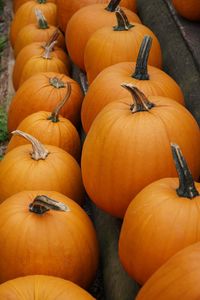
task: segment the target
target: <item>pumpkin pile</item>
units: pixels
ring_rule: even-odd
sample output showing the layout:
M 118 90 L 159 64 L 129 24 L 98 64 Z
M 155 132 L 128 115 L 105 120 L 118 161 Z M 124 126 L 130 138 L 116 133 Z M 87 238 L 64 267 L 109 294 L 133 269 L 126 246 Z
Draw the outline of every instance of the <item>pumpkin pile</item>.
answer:
M 10 139 L 4 158 L 0 163 L 0 295 L 2 299 L 14 298 L 17 290 L 26 300 L 36 294 L 39 298 L 50 297 L 57 300 L 94 299 L 87 291 L 95 278 L 99 263 L 99 245 L 94 225 L 82 207 L 87 193 L 93 203 L 109 214 L 123 220 L 119 241 L 119 258 L 126 272 L 143 286 L 136 299 L 180 299 L 191 279 L 197 280 L 199 273 L 195 272 L 200 240 L 199 221 L 199 183 L 195 182 L 200 177 L 200 134 L 197 122 L 185 106 L 184 96 L 178 84 L 162 68 L 162 52 L 159 41 L 153 32 L 144 25 L 137 14 L 136 1 L 121 0 L 81 0 L 77 1 L 49 0 L 13 0 L 14 17 L 10 29 L 10 39 L 15 59 L 13 71 L 13 86 L 16 92 L 11 101 L 8 112 L 8 128 Z M 88 81 L 87 92 L 74 76 L 74 67 Z M 184 299 L 192 300 L 200 296 L 195 286 Z M 183 276 L 185 285 L 180 284 Z M 175 292 L 173 279 L 177 288 Z

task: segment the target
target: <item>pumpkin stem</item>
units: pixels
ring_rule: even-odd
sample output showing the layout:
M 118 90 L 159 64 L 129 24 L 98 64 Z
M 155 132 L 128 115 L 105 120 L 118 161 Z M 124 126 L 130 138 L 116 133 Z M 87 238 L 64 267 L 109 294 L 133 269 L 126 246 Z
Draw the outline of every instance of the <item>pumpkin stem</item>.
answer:
M 42 56 L 44 59 L 51 59 L 51 52 L 52 52 L 54 47 L 57 42 L 58 41 L 53 41 L 52 43 L 47 46 L 46 45 Z
M 48 29 L 49 27 L 47 22 L 41 10 L 40 10 L 36 8 L 35 11 L 36 19 L 37 17 L 38 27 L 40 29 Z
M 138 55 L 136 63 L 136 66 L 134 74 L 133 73 L 132 77 L 139 80 L 147 80 L 149 79 L 149 75 L 147 70 L 148 60 L 149 55 L 152 43 L 152 37 L 148 36 L 145 36 L 142 42 Z
M 44 4 L 48 1 L 46 0 L 38 0 L 36 1 L 40 4 Z
M 63 203 L 52 199 L 44 195 L 38 195 L 29 206 L 29 211 L 38 214 L 43 214 L 48 211 L 51 210 L 61 211 L 65 212 L 70 211 L 69 207 Z
M 178 195 L 178 196 L 183 197 L 189 198 L 191 199 L 197 196 L 199 196 L 199 193 L 196 188 L 195 185 L 193 178 L 186 161 L 181 151 L 179 146 L 177 144 L 171 143 L 171 145 L 172 153 L 175 164 L 179 179 L 179 186 L 177 190 L 176 191 Z
M 32 158 L 37 161 L 40 160 L 45 160 L 49 153 L 39 141 L 35 138 L 27 133 L 24 132 L 20 130 L 16 130 L 11 133 L 14 135 L 18 135 L 24 138 L 29 141 L 32 145 L 32 150 L 34 150 L 30 153 Z
M 121 86 L 127 89 L 131 94 L 134 102 L 130 107 L 131 112 L 134 113 L 144 111 L 149 111 L 152 107 L 156 106 L 154 104 L 150 102 L 142 92 L 136 87 L 129 83 L 125 83 L 121 84 Z
M 130 24 L 128 19 L 126 15 L 123 10 L 119 7 L 117 7 L 117 9 L 115 11 L 116 16 L 117 20 L 117 25 L 113 27 L 114 31 L 127 31 L 131 28 L 135 26 L 131 24 Z
M 105 9 L 110 12 L 114 12 L 119 4 L 121 0 L 111 0 Z
M 65 83 L 56 77 L 53 77 L 49 79 L 49 83 L 55 88 L 59 89 L 60 88 L 65 88 Z
M 71 84 L 67 82 L 67 92 L 64 98 L 63 99 L 56 107 L 49 118 L 47 119 L 50 120 L 55 123 L 59 121 L 59 115 L 60 111 L 66 102 L 69 98 L 71 94 Z
M 60 33 L 58 29 L 56 29 L 53 34 L 52 34 L 50 38 L 46 43 L 44 47 L 44 50 L 47 46 L 48 48 L 53 42 L 57 41 L 58 37 L 59 37 Z

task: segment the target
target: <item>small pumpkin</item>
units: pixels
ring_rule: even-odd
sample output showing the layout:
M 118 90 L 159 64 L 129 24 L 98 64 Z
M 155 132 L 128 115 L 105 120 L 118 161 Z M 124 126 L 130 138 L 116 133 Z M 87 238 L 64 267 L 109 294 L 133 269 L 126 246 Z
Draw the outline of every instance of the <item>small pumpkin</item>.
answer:
M 57 29 L 58 34 L 57 39 L 57 46 L 64 48 L 65 43 L 63 34 L 54 26 L 48 24 L 44 16 L 40 10 L 36 9 L 36 11 L 37 23 L 27 25 L 22 28 L 17 36 L 14 48 L 14 54 L 16 58 L 17 56 L 22 49 L 27 45 L 36 42 L 44 42 L 42 43 L 48 42 L 51 37 Z
M 14 0 L 12 1 L 13 3 L 13 10 L 15 14 L 16 12 L 20 6 L 29 1 L 31 0 Z M 48 0 L 45 2 L 51 2 L 55 3 L 58 1 L 56 0 Z
M 16 40 L 17 36 L 22 28 L 27 25 L 33 23 L 35 23 L 35 9 L 38 9 L 42 11 L 46 18 L 48 23 L 52 25 L 57 25 L 57 8 L 56 4 L 51 2 L 47 2 L 46 0 L 32 0 L 27 2 L 20 6 L 15 15 L 12 22 L 11 21 L 10 32 L 10 38 L 11 46 L 14 47 Z
M 65 97 L 67 90 L 67 84 L 69 83 L 71 86 L 71 94 L 67 102 L 64 106 L 60 111 L 60 114 L 64 117 L 70 120 L 74 125 L 78 127 L 80 122 L 80 113 L 82 102 L 83 97 L 83 93 L 78 83 L 74 80 L 66 75 L 52 72 L 46 72 L 37 74 L 28 79 L 18 90 L 12 99 L 9 107 L 8 114 L 8 128 L 9 132 L 15 130 L 19 125 L 22 120 L 29 115 L 35 112 L 42 111 L 52 111 L 59 102 Z
M 179 14 L 183 17 L 191 21 L 200 21 L 200 1 L 198 0 L 189 0 L 191 1 L 185 0 L 172 0 L 172 2 L 175 8 L 178 13 Z
M 73 61 L 77 66 L 83 70 L 85 70 L 84 61 L 84 53 L 86 45 L 88 41 L 94 32 L 101 28 L 105 26 L 114 26 L 116 22 L 115 12 L 116 8 L 120 1 L 112 0 L 108 5 L 104 4 L 95 4 L 83 7 L 74 14 L 69 21 L 67 26 L 66 33 L 65 38 L 66 36 L 66 43 L 69 54 Z M 131 22 L 137 23 L 141 23 L 139 17 L 135 13 L 125 8 L 124 9 Z
M 4 201 L 5 199 L 18 192 L 25 190 L 37 190 L 41 189 L 48 190 L 52 190 L 60 192 L 81 204 L 83 200 L 83 188 L 80 167 L 74 158 L 64 150 L 55 146 L 49 145 L 44 146 L 36 139 L 32 136 L 19 130 L 12 132 L 28 140 L 32 145 L 23 145 L 15 148 L 6 154 L 0 164 L 0 202 Z
M 59 116 L 59 112 L 69 99 L 71 92 L 71 87 L 70 83 L 67 83 L 67 92 L 64 98 L 56 107 L 52 113 L 43 111 L 37 112 L 26 117 L 19 125 L 17 129 L 25 132 L 33 136 L 37 139 L 44 144 L 53 145 L 61 148 L 71 154 L 75 159 L 79 161 L 80 157 L 81 148 L 80 143 L 80 138 L 78 132 L 71 122 L 67 119 Z M 19 136 L 12 136 L 7 147 L 6 152 L 8 152 L 14 148 L 28 143 L 27 139 L 24 139 Z
M 84 58 L 84 62 L 87 75 L 88 82 L 91 83 L 102 70 L 109 66 L 120 62 L 127 61 L 136 61 L 140 46 L 145 35 L 151 36 L 153 38 L 151 52 L 149 56 L 149 64 L 159 68 L 161 68 L 162 64 L 162 55 L 160 45 L 158 40 L 152 31 L 144 25 L 136 23 L 129 23 L 127 17 L 121 8 L 116 9 L 117 25 L 113 27 L 111 26 L 106 26 L 96 31 L 89 39 L 85 49 Z
M 166 73 L 159 69 L 149 65 L 147 65 L 148 58 L 150 51 L 152 40 L 151 36 L 144 36 L 136 62 L 124 62 L 113 65 L 103 70 L 96 78 L 89 87 L 84 99 L 82 106 L 81 113 L 82 124 L 85 132 L 88 132 L 92 123 L 99 112 L 109 103 L 113 101 L 120 100 L 127 97 L 128 91 L 121 86 L 121 82 L 128 82 L 139 88 L 147 97 L 151 95 L 154 96 L 164 96 L 172 99 L 184 105 L 184 96 L 178 84 Z
M 1 249 L 0 264 L 0 283 L 22 276 L 31 275 L 49 275 L 58 277 L 69 280 L 85 288 L 90 285 L 96 274 L 98 263 L 99 249 L 95 230 L 91 221 L 83 209 L 76 203 L 69 198 L 59 193 L 52 191 L 36 190 L 38 191 L 25 191 L 18 193 L 7 199 L 0 205 L 0 245 Z
M 176 170 L 173 163 L 169 141 L 172 140 L 180 145 L 196 180 L 199 176 L 200 172 L 200 134 L 198 125 L 196 121 L 186 108 L 173 100 L 165 97 L 155 96 L 149 96 L 147 100 L 144 94 L 135 87 L 129 83 L 122 85 L 130 91 L 130 97 L 125 98 L 121 101 L 115 101 L 105 106 L 95 119 L 87 135 L 83 146 L 81 162 L 83 182 L 87 193 L 93 202 L 100 208 L 114 216 L 123 217 L 130 202 L 144 187 L 154 181 L 164 177 L 171 177 L 176 176 Z

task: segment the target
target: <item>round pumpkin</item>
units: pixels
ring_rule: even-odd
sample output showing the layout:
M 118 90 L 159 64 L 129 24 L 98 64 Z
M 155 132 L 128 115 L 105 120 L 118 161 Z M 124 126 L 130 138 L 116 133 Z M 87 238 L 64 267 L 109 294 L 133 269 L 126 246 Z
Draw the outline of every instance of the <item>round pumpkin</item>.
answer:
M 41 11 L 37 10 L 37 16 L 38 22 L 33 24 L 29 24 L 25 26 L 22 28 L 17 36 L 16 41 L 14 48 L 14 54 L 16 58 L 17 56 L 22 49 L 27 45 L 36 42 L 44 42 L 42 43 L 48 42 L 52 35 L 57 31 L 57 46 L 64 48 L 65 43 L 63 34 L 54 26 L 53 25 L 49 25 L 45 19 Z
M 0 268 L 0 283 L 22 276 L 31 275 L 49 275 L 63 278 L 71 281 L 83 287 L 89 287 L 96 274 L 98 263 L 98 246 L 96 234 L 93 224 L 83 209 L 76 203 L 69 198 L 57 192 L 40 190 L 32 191 L 29 190 L 18 193 L 7 199 L 0 205 L 0 243 L 1 247 Z
M 162 55 L 160 45 L 158 40 L 152 31 L 147 27 L 141 24 L 135 23 L 129 23 L 129 22 L 124 12 L 119 8 L 115 11 L 118 25 L 114 26 L 106 26 L 98 30 L 92 35 L 87 43 L 84 54 L 84 63 L 87 75 L 88 82 L 91 83 L 100 72 L 107 67 L 114 64 L 125 61 L 136 61 L 140 46 L 145 35 L 151 36 L 153 38 L 151 51 L 149 57 L 149 64 L 159 68 L 161 68 L 162 64 Z
M 128 206 L 132 199 L 147 185 L 154 181 L 164 177 L 171 177 L 176 176 L 176 170 L 173 163 L 169 141 L 173 141 L 180 145 L 196 180 L 199 176 L 200 172 L 200 134 L 198 124 L 186 108 L 173 100 L 165 97 L 155 96 L 149 96 L 148 99 L 136 88 L 129 84 L 123 85 L 131 91 L 132 96 L 125 98 L 121 101 L 115 101 L 105 106 L 95 119 L 87 135 L 83 146 L 82 155 L 82 173 L 83 181 L 86 191 L 93 202 L 100 208 L 114 216 L 123 217 Z
M 27 2 L 31 1 L 29 0 L 14 0 L 12 1 L 13 5 L 13 10 L 15 14 L 16 12 L 20 6 Z M 56 0 L 46 0 L 46 2 L 51 2 L 55 3 L 58 1 Z
M 162 267 L 157 270 L 145 284 L 140 291 L 136 298 L 138 300 L 153 300 L 157 299 L 168 300 L 177 300 L 181 299 L 188 300 L 195 300 L 200 298 L 199 282 L 200 272 L 200 267 L 199 263 L 200 259 L 200 243 L 196 243 L 180 251 L 166 262 Z M 197 207 L 200 206 L 196 202 Z
M 83 188 L 80 167 L 74 158 L 68 153 L 62 149 L 55 146 L 49 145 L 44 146 L 36 139 L 33 136 L 18 130 L 13 132 L 27 139 L 32 145 L 23 145 L 15 148 L 6 154 L 0 164 L 0 203 L 8 197 L 18 192 L 25 190 L 37 190 L 41 189 L 48 190 L 52 190 L 60 192 L 81 204 L 83 200 Z
M 76 126 L 78 126 L 80 122 L 80 113 L 82 102 L 83 97 L 83 93 L 79 85 L 76 81 L 65 75 L 57 73 L 48 72 L 44 73 L 37 74 L 28 79 L 19 89 L 14 96 L 10 104 L 8 112 L 8 128 L 9 132 L 15 130 L 22 120 L 29 115 L 35 112 L 42 111 L 52 111 L 59 102 L 65 97 L 67 90 L 67 83 L 70 83 L 71 87 L 71 94 L 67 102 L 64 106 L 60 111 L 60 114 L 64 117 L 68 119 Z
M 33 23 L 35 23 L 35 9 L 38 9 L 42 11 L 46 18 L 48 23 L 52 25 L 57 25 L 57 7 L 55 3 L 48 2 L 48 3 L 44 0 L 38 0 L 34 1 L 32 0 L 23 4 L 17 11 L 14 17 L 10 27 L 10 38 L 11 46 L 14 47 L 16 40 L 17 36 L 22 28 L 27 25 Z
M 88 41 L 94 32 L 101 28 L 105 26 L 114 26 L 116 22 L 115 10 L 119 1 L 112 0 L 108 5 L 104 4 L 95 4 L 83 7 L 74 14 L 69 21 L 67 26 L 65 38 L 66 38 L 66 43 L 69 54 L 72 60 L 77 66 L 83 70 L 85 70 L 84 61 L 84 53 L 86 45 Z M 135 13 L 125 8 L 124 9 L 131 22 L 141 23 L 139 17 Z M 76 38 L 81 37 L 82 38 Z
M 68 90 L 64 98 L 56 107 L 52 113 L 43 111 L 37 112 L 26 117 L 19 125 L 17 129 L 25 132 L 33 136 L 37 139 L 44 144 L 53 145 L 59 147 L 63 149 L 70 154 L 77 160 L 79 161 L 80 157 L 81 147 L 80 142 L 80 138 L 78 132 L 72 123 L 67 119 L 59 116 L 59 112 L 69 99 L 71 92 L 71 85 L 67 83 Z M 14 135 L 9 142 L 7 147 L 6 152 L 8 152 L 14 148 L 28 143 L 26 139 Z
M 166 73 L 157 68 L 147 65 L 148 57 L 150 51 L 152 38 L 149 36 L 145 36 L 142 42 L 136 63 L 134 62 L 124 62 L 113 65 L 103 70 L 90 85 L 86 94 L 82 105 L 81 114 L 82 124 L 85 132 L 88 133 L 92 123 L 99 112 L 109 103 L 113 101 L 120 100 L 128 96 L 128 91 L 121 86 L 121 83 L 128 82 L 139 88 L 146 96 L 161 96 L 168 97 L 184 105 L 184 96 L 178 84 Z
M 200 1 L 198 0 L 189 0 L 191 1 L 185 0 L 172 0 L 172 2 L 177 12 L 182 16 L 187 19 L 191 21 L 200 21 Z
M 58 12 L 58 18 L 59 26 L 64 33 L 65 33 L 68 22 L 73 15 L 80 9 L 83 7 L 94 4 L 107 3 L 110 1 L 106 0 L 80 0 L 82 1 L 76 0 L 71 0 L 70 2 L 65 0 L 57 0 Z M 122 6 L 127 8 L 135 12 L 136 12 L 136 0 L 124 0 L 118 1 L 118 0 L 114 2 L 117 2 Z

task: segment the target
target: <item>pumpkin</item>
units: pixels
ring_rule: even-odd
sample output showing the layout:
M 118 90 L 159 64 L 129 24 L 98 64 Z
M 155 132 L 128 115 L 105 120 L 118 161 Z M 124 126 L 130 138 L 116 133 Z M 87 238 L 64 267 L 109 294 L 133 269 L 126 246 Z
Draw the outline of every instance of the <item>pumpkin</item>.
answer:
M 102 27 L 115 25 L 116 21 L 115 10 L 119 2 L 115 0 L 111 0 L 108 5 L 104 4 L 95 4 L 83 7 L 74 14 L 69 21 L 67 26 L 66 33 L 65 38 L 66 36 L 66 43 L 69 54 L 72 60 L 77 66 L 83 70 L 85 70 L 84 61 L 84 53 L 86 45 L 92 34 Z M 129 10 L 124 8 L 124 10 L 131 21 L 137 23 L 141 23 L 140 19 L 136 14 Z
M 33 23 L 35 23 L 35 9 L 38 9 L 42 11 L 46 18 L 48 23 L 52 25 L 57 25 L 57 7 L 55 3 L 48 2 L 48 4 L 46 0 L 32 0 L 23 4 L 17 11 L 11 23 L 10 30 L 10 38 L 11 46 L 14 47 L 16 40 L 17 36 L 22 28 L 27 25 Z
M 24 47 L 20 52 L 17 57 L 13 67 L 12 79 L 15 90 L 17 90 L 18 89 L 20 85 L 20 81 L 21 77 L 24 67 L 28 61 L 34 57 L 40 57 L 44 54 L 44 50 L 49 48 L 52 43 L 57 42 L 53 44 L 53 48 L 51 48 L 51 55 L 53 58 L 57 58 L 62 61 L 62 62 L 67 63 L 67 68 L 70 69 L 69 64 L 69 60 L 67 55 L 64 50 L 59 47 L 56 46 L 58 39 L 59 35 L 59 31 L 57 30 L 56 30 L 46 43 L 42 42 L 38 42 L 32 43 Z
M 29 0 L 15 0 L 11 1 L 13 2 L 13 10 L 15 14 L 16 12 L 20 6 L 27 2 L 31 1 Z M 48 0 L 45 2 L 51 2 L 56 3 L 56 0 Z
M 71 281 L 83 287 L 88 287 L 96 274 L 98 262 L 98 246 L 96 234 L 93 224 L 83 209 L 76 203 L 69 198 L 59 193 L 52 191 L 37 190 L 35 191 L 23 191 L 12 196 L 5 200 L 0 206 L 0 243 L 1 247 L 0 268 L 0 283 L 17 277 L 29 275 L 49 275 L 63 278 Z
M 199 226 L 200 212 L 199 208 L 200 202 L 200 184 L 196 183 L 196 187 L 189 169 L 180 149 L 177 145 L 172 145 L 172 149 L 176 167 L 179 178 L 164 178 L 154 182 L 142 190 L 133 200 L 130 204 L 126 212 L 120 235 L 119 244 L 119 255 L 121 262 L 128 274 L 141 284 L 144 284 L 156 270 L 163 265 L 166 261 L 180 250 L 196 242 L 200 241 L 200 231 Z
M 165 96 L 184 104 L 184 96 L 178 84 L 166 73 L 157 68 L 147 65 L 148 58 L 151 46 L 152 38 L 149 36 L 145 36 L 142 42 L 136 63 L 134 62 L 124 62 L 113 65 L 103 70 L 91 84 L 84 98 L 81 113 L 82 124 L 85 132 L 88 132 L 94 119 L 106 104 L 127 97 L 128 91 L 121 86 L 121 82 L 129 82 L 140 89 L 144 94 L 148 96 L 152 95 Z
M 159 68 L 161 68 L 162 64 L 162 58 L 161 49 L 158 41 L 155 35 L 150 29 L 143 25 L 136 23 L 131 24 L 122 10 L 119 7 L 116 11 L 117 21 L 117 25 L 113 27 L 109 26 L 104 27 L 96 31 L 90 38 L 86 46 L 84 56 L 84 62 L 88 80 L 90 84 L 100 72 L 107 67 L 114 64 L 125 61 L 136 61 L 140 46 L 143 39 L 145 35 L 149 35 L 153 38 L 151 52 L 149 56 L 149 64 Z
M 36 190 L 41 189 L 48 190 L 52 190 L 60 192 L 81 204 L 83 197 L 83 189 L 80 168 L 77 162 L 72 156 L 62 149 L 55 146 L 49 145 L 43 146 L 39 141 L 29 134 L 17 130 L 12 133 L 17 134 L 26 139 L 32 144 L 30 145 L 23 145 L 15 148 L 6 154 L 0 164 L 0 203 L 8 197 L 18 192 L 25 190 Z
M 120 101 L 115 101 L 105 106 L 95 119 L 87 135 L 83 146 L 81 164 L 83 181 L 86 191 L 91 199 L 98 207 L 114 216 L 123 217 L 128 206 L 131 201 L 145 186 L 158 179 L 165 177 L 176 176 L 176 172 L 171 155 L 171 151 L 169 141 L 172 140 L 180 145 L 192 171 L 193 176 L 198 179 L 200 171 L 200 134 L 198 125 L 193 117 L 185 107 L 174 101 L 165 97 L 155 96 L 149 96 L 148 100 L 143 93 L 130 84 L 122 84 L 133 95 Z
M 9 107 L 8 114 L 8 128 L 9 132 L 10 132 L 16 129 L 22 120 L 32 113 L 40 111 L 52 111 L 55 107 L 65 96 L 67 89 L 67 83 L 70 83 L 71 87 L 71 94 L 67 102 L 64 106 L 60 111 L 60 114 L 64 117 L 68 119 L 76 126 L 78 126 L 80 122 L 80 113 L 82 102 L 83 97 L 83 93 L 78 83 L 74 80 L 67 76 L 63 74 L 56 73 L 49 72 L 37 74 L 30 78 L 21 86 L 12 99 Z
M 199 0 L 193 0 L 187 1 L 189 0 L 172 0 L 172 2 L 175 8 L 180 15 L 187 19 L 191 21 L 200 21 L 200 4 Z
M 69 1 L 71 2 L 64 0 L 57 0 L 58 12 L 58 18 L 59 26 L 64 33 L 65 33 L 68 22 L 73 15 L 80 9 L 83 7 L 94 4 L 103 3 L 107 3 L 110 1 L 106 0 L 80 0 L 82 1 L 74 0 Z M 118 2 L 118 5 L 120 2 L 120 5 L 129 9 L 135 12 L 136 12 L 136 0 L 123 0 L 119 1 L 117 0 L 114 2 Z
M 73 156 L 79 162 L 81 149 L 80 142 L 80 138 L 78 132 L 71 122 L 67 119 L 59 116 L 59 112 L 68 100 L 70 96 L 71 92 L 71 87 L 70 83 L 67 83 L 67 92 L 64 98 L 56 107 L 52 113 L 43 111 L 37 112 L 26 117 L 19 125 L 17 129 L 25 132 L 33 136 L 39 140 L 44 144 L 54 145 L 63 149 Z M 7 147 L 6 152 L 8 152 L 14 148 L 18 146 L 23 145 L 28 143 L 28 141 L 18 136 L 12 136 L 12 137 Z
M 181 299 L 188 300 L 195 300 L 200 298 L 199 284 L 200 268 L 199 262 L 200 256 L 200 244 L 199 242 L 187 247 L 179 252 L 168 260 L 164 265 L 155 272 L 145 284 L 140 291 L 136 298 L 138 300 L 152 300 L 156 299 L 169 300 L 177 300 Z M 200 205 L 196 203 L 197 207 Z
M 65 42 L 64 43 L 64 38 L 62 34 L 56 27 L 52 25 L 48 25 L 48 24 L 44 16 L 41 11 L 36 9 L 36 14 L 38 22 L 33 24 L 29 24 L 23 27 L 20 31 L 16 39 L 16 42 L 14 48 L 14 54 L 16 58 L 19 53 L 25 46 L 34 42 L 47 42 L 57 29 L 58 34 L 57 41 L 57 46 L 64 48 Z

